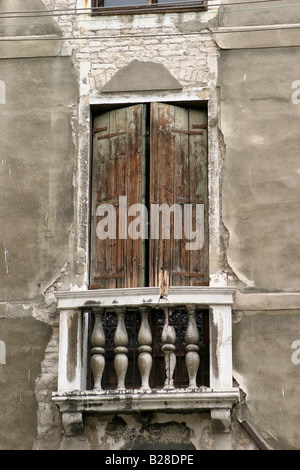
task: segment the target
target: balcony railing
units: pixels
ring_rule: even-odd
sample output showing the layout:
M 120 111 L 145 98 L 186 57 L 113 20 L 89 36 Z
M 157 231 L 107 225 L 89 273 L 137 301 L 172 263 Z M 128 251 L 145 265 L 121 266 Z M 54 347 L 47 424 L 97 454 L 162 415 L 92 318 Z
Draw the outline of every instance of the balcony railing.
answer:
M 78 428 L 82 429 L 82 413 L 140 412 L 149 410 L 186 411 L 209 409 L 215 415 L 221 412 L 227 416 L 225 426 L 229 429 L 228 413 L 239 397 L 239 391 L 232 384 L 231 312 L 233 301 L 234 288 L 196 287 L 170 287 L 166 296 L 162 296 L 159 288 L 116 289 L 69 292 L 57 292 L 60 315 L 60 333 L 58 391 L 53 394 L 53 399 L 62 412 L 64 425 L 67 433 L 71 434 Z
M 205 334 L 207 329 L 207 311 L 197 309 L 195 305 L 191 305 L 179 307 L 164 307 L 156 309 L 143 305 L 137 308 L 119 307 L 112 309 L 101 308 L 93 310 L 91 318 L 93 325 L 91 337 L 91 388 L 100 392 L 111 388 L 121 392 L 130 389 L 137 389 L 144 392 L 154 389 L 173 390 L 177 388 L 186 388 L 191 391 L 207 385 L 205 378 L 208 374 L 208 340 Z

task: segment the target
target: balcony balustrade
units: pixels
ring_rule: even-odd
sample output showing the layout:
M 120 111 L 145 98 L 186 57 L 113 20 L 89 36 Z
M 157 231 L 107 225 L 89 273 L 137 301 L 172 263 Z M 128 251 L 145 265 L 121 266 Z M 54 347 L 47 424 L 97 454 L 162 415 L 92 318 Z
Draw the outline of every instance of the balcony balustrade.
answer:
M 176 367 L 181 369 L 177 374 L 180 389 L 186 382 L 183 377 L 186 373 L 188 380 L 185 388 L 192 390 L 199 389 L 197 382 L 197 377 L 200 364 L 200 332 L 203 344 L 203 311 L 199 312 L 194 305 L 179 308 L 166 306 L 158 310 L 154 310 L 150 307 L 142 306 L 130 311 L 125 307 L 116 307 L 113 311 L 104 308 L 96 309 L 93 313 L 94 320 L 93 330 L 91 336 L 91 365 L 93 389 L 99 392 L 105 390 L 105 383 L 103 386 L 103 377 L 106 366 L 114 370 L 116 378 L 115 390 L 124 391 L 128 388 L 125 383 L 129 363 L 132 368 L 138 368 L 140 379 L 139 391 L 146 392 L 151 390 L 150 381 L 150 376 L 153 366 L 164 378 L 163 390 L 175 390 L 174 374 Z M 111 352 L 113 347 L 114 361 L 106 364 L 105 353 Z M 129 345 L 133 351 L 133 359 L 128 357 Z M 129 324 L 132 316 L 134 325 L 126 326 L 126 319 Z M 162 370 L 160 356 L 163 356 L 164 366 Z M 106 337 L 113 334 L 113 341 L 109 341 Z M 154 387 L 158 388 L 154 377 Z M 107 327 L 108 319 L 110 320 L 111 325 Z M 208 362 L 202 369 L 208 368 Z M 156 347 L 153 352 L 153 341 Z M 180 354 L 179 365 L 177 359 Z M 198 326 L 196 319 L 197 312 Z M 136 385 L 137 380 L 132 385 Z

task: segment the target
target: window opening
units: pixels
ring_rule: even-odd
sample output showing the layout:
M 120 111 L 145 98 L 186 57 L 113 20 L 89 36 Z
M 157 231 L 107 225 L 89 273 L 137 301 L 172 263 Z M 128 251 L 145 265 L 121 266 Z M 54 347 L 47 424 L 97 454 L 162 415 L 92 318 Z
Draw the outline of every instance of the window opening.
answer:
M 153 11 L 162 12 L 173 10 L 174 11 L 186 11 L 190 10 L 195 11 L 207 10 L 207 0 L 183 0 L 179 1 L 165 0 L 92 0 L 92 10 L 94 15 L 109 13 L 113 10 L 114 14 L 119 13 L 123 14 L 130 13 L 144 13 Z
M 208 285 L 208 199 L 207 176 L 207 115 L 205 110 L 185 106 L 162 103 L 152 103 L 148 106 L 141 104 L 118 108 L 96 115 L 94 121 L 93 140 L 91 238 L 90 288 L 113 288 L 159 286 L 167 279 L 168 285 Z M 130 227 L 133 223 L 137 223 L 138 217 L 129 216 L 129 208 L 139 203 L 146 205 L 146 237 L 131 236 Z M 159 232 L 152 231 L 154 208 L 158 208 Z M 97 213 L 105 204 L 109 205 L 113 217 L 112 222 L 108 212 Z M 203 209 L 199 214 L 200 227 L 198 232 L 194 230 L 198 223 L 198 208 Z M 202 244 L 198 246 L 193 240 L 199 240 Z M 122 200 L 126 200 L 126 207 L 121 205 Z M 110 236 L 110 231 L 113 227 L 114 236 Z M 99 226 L 102 231 L 99 237 Z

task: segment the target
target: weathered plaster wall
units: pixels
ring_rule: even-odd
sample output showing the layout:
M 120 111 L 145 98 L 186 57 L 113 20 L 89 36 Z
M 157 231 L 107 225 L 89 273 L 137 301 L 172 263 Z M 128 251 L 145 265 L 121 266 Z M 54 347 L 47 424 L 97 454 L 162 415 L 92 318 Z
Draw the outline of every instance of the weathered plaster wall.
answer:
M 300 285 L 300 237 L 298 228 L 300 212 L 299 202 L 300 188 L 298 123 L 300 108 L 292 102 L 292 84 L 297 78 L 297 47 L 276 49 L 234 50 L 222 51 L 219 66 L 219 84 L 221 92 L 221 123 L 227 150 L 224 164 L 223 183 L 223 221 L 230 234 L 227 255 L 230 266 L 247 288 L 266 291 L 299 291 Z
M 250 4 L 245 0 L 240 1 L 237 5 L 232 5 L 231 0 L 225 0 L 222 7 L 220 8 L 219 21 L 220 26 L 231 26 L 235 27 L 242 26 L 281 25 L 279 24 L 294 24 L 298 23 L 300 8 L 297 0 L 284 0 L 269 2 L 265 4 Z
M 225 255 L 234 275 L 239 291 L 236 301 L 233 330 L 233 344 L 234 376 L 245 394 L 245 400 L 239 411 L 243 417 L 249 421 L 273 449 L 299 449 L 299 402 L 297 394 L 300 370 L 298 352 L 300 334 L 299 327 L 299 268 L 300 264 L 299 209 L 299 135 L 298 130 L 299 111 L 297 58 L 299 50 L 294 31 L 280 27 L 270 32 L 264 25 L 299 23 L 299 7 L 292 2 L 276 3 L 260 8 L 256 6 L 224 7 L 225 12 L 219 19 L 224 32 L 215 36 L 220 52 L 218 85 L 220 89 L 221 111 L 221 129 L 226 147 L 223 171 L 222 203 Z M 230 27 L 235 27 L 241 32 L 227 33 Z M 250 32 L 251 26 L 260 26 L 257 31 Z
M 166 414 L 157 412 L 152 414 L 150 422 L 142 422 L 139 415 L 116 415 L 88 416 L 85 421 L 86 431 L 86 436 L 80 439 L 64 438 L 60 449 L 67 450 L 77 449 L 90 450 L 146 450 L 181 451 L 228 449 L 234 448 L 238 450 L 258 450 L 257 446 L 238 422 L 234 421 L 232 435 L 212 435 L 210 415 L 206 413 L 197 414 L 186 414 L 182 413 Z
M 5 13 L 7 17 L 1 20 L 0 32 L 0 36 L 6 37 L 9 36 L 24 36 L 53 34 L 57 35 L 61 35 L 60 29 L 52 19 L 53 18 L 45 16 L 47 9 L 43 1 L 39 0 L 32 0 L 25 2 L 21 0 L 0 0 L 0 9 L 1 13 Z M 37 12 L 41 11 L 40 16 L 35 15 L 31 13 L 24 14 L 22 13 L 23 17 L 17 16 L 16 18 L 13 12 L 26 12 L 26 11 L 30 12 L 34 11 Z
M 31 317 L 0 318 L 0 336 L 6 347 L 6 355 L 5 364 L 0 365 L 0 400 L 1 404 L 0 449 L 15 450 L 30 449 L 33 445 L 37 430 L 37 400 L 35 394 L 35 382 L 41 371 L 41 363 L 43 359 L 45 348 L 50 338 L 52 329 L 50 326 Z
M 0 36 L 0 74 L 1 88 L 0 111 L 0 218 L 2 222 L 0 228 L 0 340 L 5 349 L 0 362 L 0 449 L 31 449 L 39 430 L 43 433 L 45 421 L 50 428 L 55 427 L 55 411 L 51 401 L 51 391 L 57 387 L 57 331 L 58 327 L 57 314 L 52 294 L 71 272 L 74 214 L 74 180 L 76 169 L 76 141 L 73 134 L 74 118 L 77 108 L 78 86 L 75 69 L 69 57 L 58 57 L 58 42 L 36 41 L 39 35 L 60 33 L 56 24 L 48 16 L 46 25 L 41 25 L 41 18 L 25 18 L 1 21 Z M 0 11 L 24 11 L 24 2 L 13 1 L 0 3 Z M 35 36 L 35 40 L 27 42 L 13 41 L 6 42 L 5 37 L 14 35 Z M 27 10 L 46 9 L 43 1 L 27 1 L 26 6 Z
M 6 104 L 2 106 L 0 135 L 1 149 L 1 167 L 0 182 L 3 194 L 0 201 L 1 220 L 5 220 L 0 229 L 2 260 L 0 267 L 2 281 L 0 289 L 2 301 L 22 300 L 42 298 L 44 291 L 58 277 L 60 270 L 68 259 L 70 231 L 73 223 L 73 194 L 74 190 L 72 182 L 75 169 L 74 152 L 74 144 L 72 138 L 72 124 L 73 106 L 76 106 L 76 84 L 71 62 L 68 58 L 48 58 L 43 60 L 33 59 L 1 60 L 1 78 L 6 84 Z
M 278 311 L 243 312 L 233 326 L 233 333 L 234 345 L 233 349 L 234 365 L 234 376 L 246 395 L 244 404 L 240 410 L 242 416 L 258 429 L 260 434 L 273 449 L 299 449 L 300 435 L 299 437 L 300 402 L 299 393 L 300 365 L 293 346 L 295 339 L 300 338 L 300 312 L 291 310 L 287 311 L 278 310 Z

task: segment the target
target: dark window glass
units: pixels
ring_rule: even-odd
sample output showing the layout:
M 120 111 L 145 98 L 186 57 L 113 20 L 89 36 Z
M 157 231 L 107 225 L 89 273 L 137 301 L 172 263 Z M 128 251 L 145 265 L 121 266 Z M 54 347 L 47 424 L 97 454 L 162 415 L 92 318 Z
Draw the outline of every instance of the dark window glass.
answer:
M 141 5 L 145 5 L 147 4 L 147 0 L 104 0 L 104 7 L 112 7 L 117 6 L 115 7 L 122 6 L 128 6 Z

